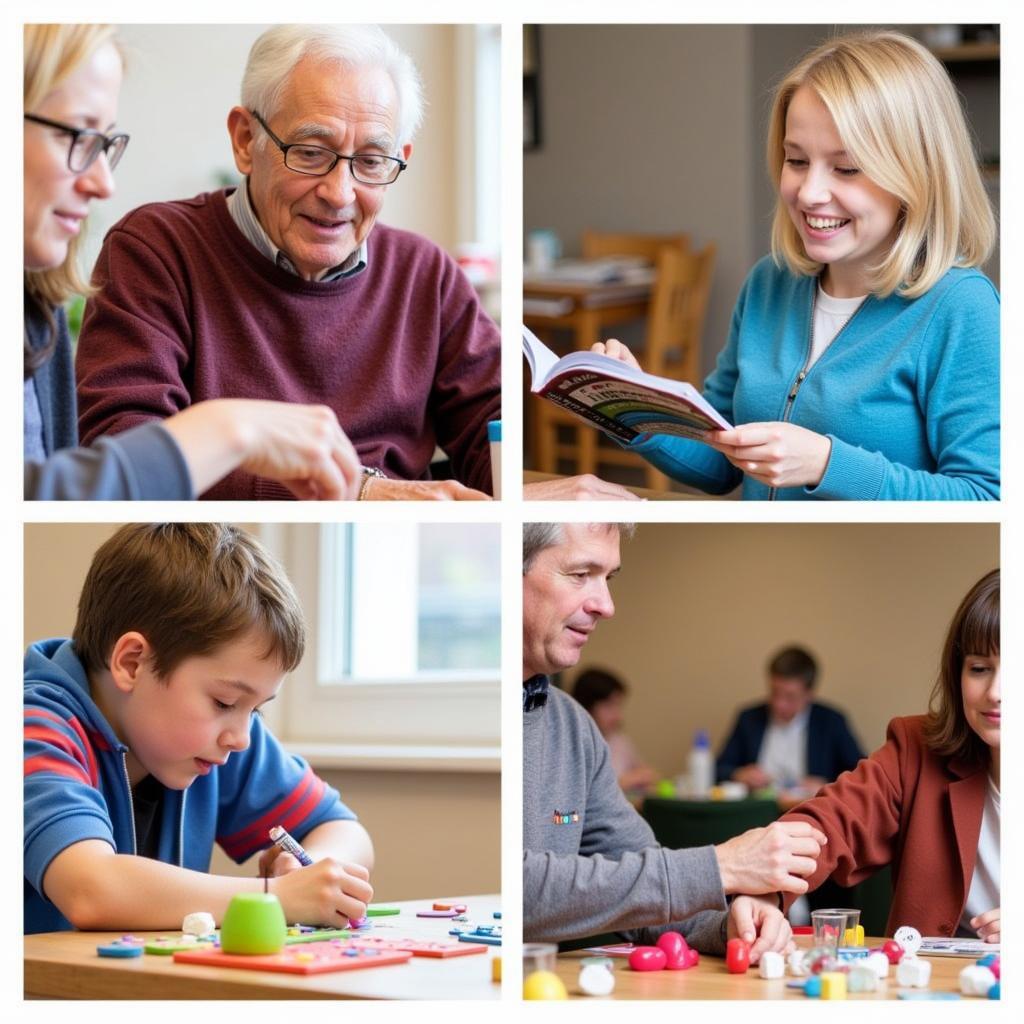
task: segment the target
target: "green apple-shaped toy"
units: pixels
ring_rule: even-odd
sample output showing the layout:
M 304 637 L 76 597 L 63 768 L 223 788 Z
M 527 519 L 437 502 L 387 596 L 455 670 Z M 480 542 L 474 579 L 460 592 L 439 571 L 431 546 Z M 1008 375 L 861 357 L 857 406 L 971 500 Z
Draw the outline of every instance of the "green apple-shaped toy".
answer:
M 277 896 L 266 893 L 244 893 L 233 897 L 226 912 L 220 932 L 221 948 L 224 953 L 259 955 L 278 953 L 284 947 L 287 931 L 286 918 Z

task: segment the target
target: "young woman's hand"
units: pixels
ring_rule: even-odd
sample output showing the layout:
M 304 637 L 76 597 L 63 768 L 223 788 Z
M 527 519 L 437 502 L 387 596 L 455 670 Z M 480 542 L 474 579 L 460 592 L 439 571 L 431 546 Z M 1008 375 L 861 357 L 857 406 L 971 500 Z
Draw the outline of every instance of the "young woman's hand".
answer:
M 818 486 L 825 472 L 831 452 L 830 438 L 791 423 L 779 421 L 745 424 L 727 431 L 712 431 L 706 436 L 707 443 L 725 456 L 735 466 L 746 474 L 771 487 Z
M 1001 930 L 1000 923 L 1001 911 L 998 907 L 973 917 L 970 921 L 970 926 L 977 931 L 979 938 L 986 942 L 999 943 Z
M 642 369 L 635 357 L 627 346 L 615 339 L 610 339 L 605 343 L 597 342 L 591 348 L 592 352 L 604 355 L 622 362 L 636 369 Z

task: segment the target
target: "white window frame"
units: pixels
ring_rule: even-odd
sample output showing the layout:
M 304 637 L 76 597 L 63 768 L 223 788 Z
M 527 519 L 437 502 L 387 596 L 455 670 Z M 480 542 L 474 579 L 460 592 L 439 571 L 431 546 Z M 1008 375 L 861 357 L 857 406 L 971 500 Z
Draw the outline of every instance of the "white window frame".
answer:
M 339 615 L 334 594 L 320 569 L 326 559 L 337 557 L 338 524 L 288 524 L 262 528 L 264 539 L 285 565 L 305 612 L 310 642 L 302 662 L 286 682 L 280 701 L 277 729 L 298 752 L 316 751 L 320 764 L 368 763 L 378 759 L 404 765 L 436 766 L 451 770 L 497 770 L 500 760 L 500 668 L 490 673 L 433 672 L 413 679 L 400 677 L 369 681 L 346 679 L 340 683 L 325 667 L 336 666 L 345 654 L 321 626 L 326 614 Z M 392 523 L 387 526 L 398 538 L 407 524 Z

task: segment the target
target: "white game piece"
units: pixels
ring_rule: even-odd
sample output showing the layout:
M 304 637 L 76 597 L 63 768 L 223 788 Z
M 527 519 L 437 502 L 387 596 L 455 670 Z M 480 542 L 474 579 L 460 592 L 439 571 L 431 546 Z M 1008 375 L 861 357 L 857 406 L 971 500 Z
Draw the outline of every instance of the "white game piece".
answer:
M 895 931 L 894 939 L 903 949 L 907 953 L 913 955 L 917 953 L 921 946 L 922 942 L 922 937 L 920 932 L 915 928 L 911 926 L 902 926 Z
M 972 996 L 987 996 L 989 990 L 996 981 L 994 974 L 989 968 L 972 964 L 961 970 L 959 977 L 959 984 L 962 994 Z
M 809 971 L 805 961 L 805 951 L 801 949 L 795 949 L 788 955 L 787 962 L 790 973 L 796 977 L 803 977 L 808 975 Z
M 182 925 L 182 932 L 187 935 L 198 936 L 209 935 L 215 931 L 216 926 L 214 916 L 207 912 L 197 912 L 186 915 Z
M 606 967 L 596 964 L 592 964 L 583 967 L 580 971 L 578 979 L 578 987 L 585 995 L 594 996 L 608 996 L 615 988 L 615 977 L 613 972 Z
M 879 988 L 880 979 L 874 968 L 863 964 L 859 964 L 851 967 L 847 979 L 849 993 L 868 992 L 874 992 Z
M 931 973 L 931 962 L 906 953 L 897 966 L 896 975 L 897 984 L 902 987 L 925 988 L 929 985 Z
M 759 964 L 759 974 L 762 979 L 775 979 L 782 978 L 785 973 L 785 961 L 780 953 L 772 951 L 767 951 L 762 954 Z
M 888 958 L 884 953 L 878 952 L 871 952 L 864 961 L 864 965 L 873 969 L 880 980 L 886 979 L 889 973 L 890 965 Z

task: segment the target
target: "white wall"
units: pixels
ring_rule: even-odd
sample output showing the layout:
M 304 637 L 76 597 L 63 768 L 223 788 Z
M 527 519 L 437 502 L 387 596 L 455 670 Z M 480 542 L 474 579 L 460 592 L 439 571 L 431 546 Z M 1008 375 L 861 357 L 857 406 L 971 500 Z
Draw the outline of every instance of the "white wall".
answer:
M 133 137 L 116 175 L 117 192 L 111 200 L 96 205 L 90 219 L 89 246 L 86 264 L 90 265 L 107 230 L 127 212 L 146 202 L 183 198 L 222 186 L 225 175 L 237 181 L 226 126 L 227 112 L 238 102 L 241 79 L 249 49 L 268 25 L 123 25 L 119 32 L 128 50 L 128 67 L 119 110 L 119 126 Z M 456 199 L 461 184 L 456 169 L 473 165 L 459 154 L 474 147 L 472 120 L 462 126 L 456 119 L 467 115 L 457 102 L 457 25 L 389 26 L 385 30 L 411 55 L 423 77 L 427 101 L 426 116 L 408 169 L 389 191 L 381 221 L 421 233 L 451 252 L 470 228 L 458 220 Z

